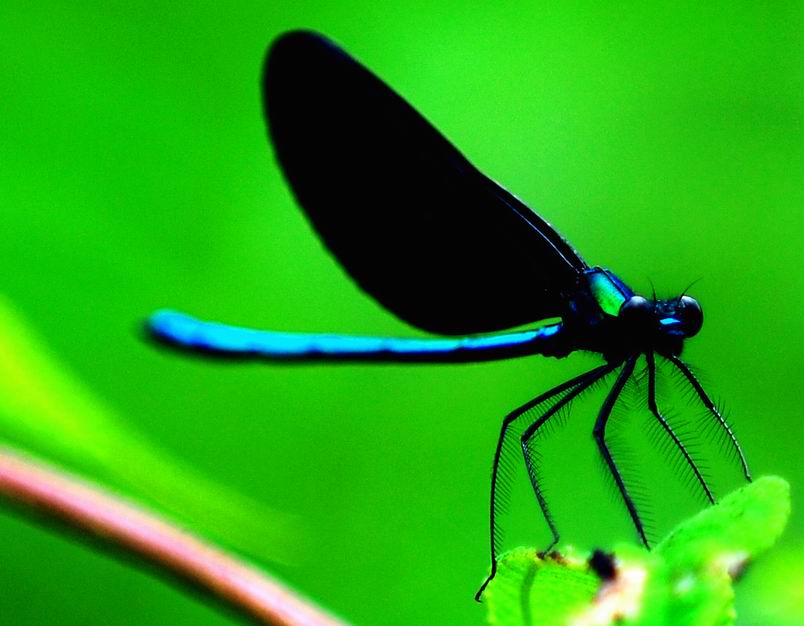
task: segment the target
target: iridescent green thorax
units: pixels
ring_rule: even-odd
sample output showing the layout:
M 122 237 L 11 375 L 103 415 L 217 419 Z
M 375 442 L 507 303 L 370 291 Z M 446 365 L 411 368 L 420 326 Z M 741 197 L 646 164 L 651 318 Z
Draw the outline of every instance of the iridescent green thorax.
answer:
M 598 306 L 604 314 L 614 317 L 618 316 L 621 307 L 633 294 L 629 288 L 613 274 L 608 271 L 601 268 L 595 268 L 586 274 L 590 290 Z

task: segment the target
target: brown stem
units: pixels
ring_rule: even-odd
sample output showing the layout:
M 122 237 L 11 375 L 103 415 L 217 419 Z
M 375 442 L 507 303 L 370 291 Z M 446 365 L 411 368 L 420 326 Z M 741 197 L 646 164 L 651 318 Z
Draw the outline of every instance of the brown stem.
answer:
M 164 519 L 108 492 L 102 488 L 4 447 L 0 446 L 0 496 L 16 504 L 23 504 L 67 524 L 82 534 L 102 541 L 155 565 L 160 570 L 184 580 L 261 623 L 288 626 L 335 626 L 344 624 L 254 567 L 202 541 Z

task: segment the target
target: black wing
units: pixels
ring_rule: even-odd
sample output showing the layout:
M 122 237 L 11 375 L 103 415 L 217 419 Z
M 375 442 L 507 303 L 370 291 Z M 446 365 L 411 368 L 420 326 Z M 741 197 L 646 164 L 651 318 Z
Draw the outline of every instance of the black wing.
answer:
M 330 41 L 315 33 L 299 31 L 282 35 L 269 50 L 263 74 L 263 96 L 270 133 L 278 160 L 301 206 L 328 247 L 362 289 L 403 320 L 422 329 L 443 334 L 466 334 L 494 331 L 561 314 L 563 295 L 575 286 L 578 273 L 588 266 L 555 230 L 520 201 L 478 170 L 412 107 L 373 74 Z

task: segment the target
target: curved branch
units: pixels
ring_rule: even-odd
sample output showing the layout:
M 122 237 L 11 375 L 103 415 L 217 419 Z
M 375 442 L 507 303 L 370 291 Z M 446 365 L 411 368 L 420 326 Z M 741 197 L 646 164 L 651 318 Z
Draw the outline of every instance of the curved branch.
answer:
M 225 604 L 260 623 L 287 626 L 337 626 L 343 623 L 254 567 L 203 541 L 159 516 L 110 493 L 101 487 L 44 464 L 7 447 L 0 446 L 0 498 L 29 507 L 69 526 L 84 536 L 101 541 L 156 566 L 159 571 L 178 577 Z

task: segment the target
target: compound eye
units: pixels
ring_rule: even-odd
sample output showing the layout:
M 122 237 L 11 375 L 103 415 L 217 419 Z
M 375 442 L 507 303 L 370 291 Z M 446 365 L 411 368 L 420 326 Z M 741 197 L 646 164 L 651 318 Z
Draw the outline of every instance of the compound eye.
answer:
M 703 314 L 702 309 L 697 300 L 684 294 L 678 301 L 677 315 L 682 325 L 686 337 L 691 337 L 697 334 L 701 329 L 703 322 Z
M 623 304 L 619 311 L 619 318 L 630 323 L 638 323 L 643 324 L 647 323 L 652 319 L 653 313 L 653 304 L 645 298 L 641 296 L 633 296 Z

